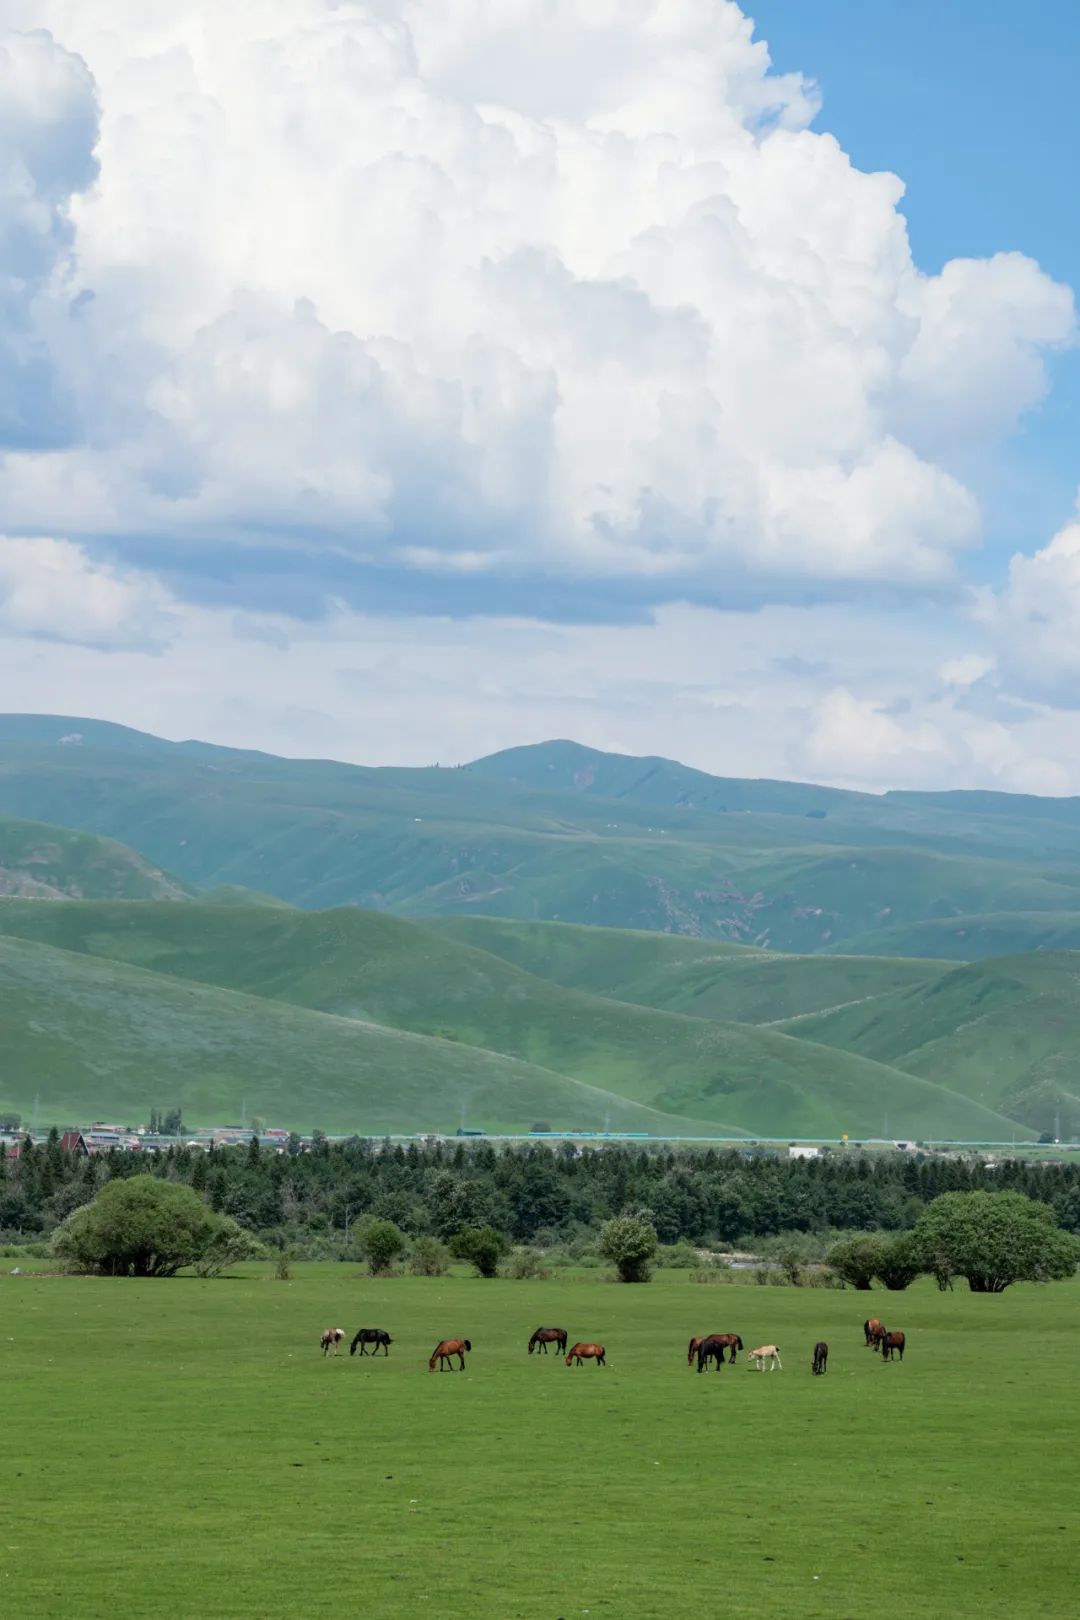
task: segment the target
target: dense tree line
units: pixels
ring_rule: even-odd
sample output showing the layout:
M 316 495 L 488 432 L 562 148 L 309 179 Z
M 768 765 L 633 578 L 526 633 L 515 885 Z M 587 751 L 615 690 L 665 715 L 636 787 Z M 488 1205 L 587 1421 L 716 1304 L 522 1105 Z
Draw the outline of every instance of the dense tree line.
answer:
M 341 1253 L 354 1248 L 358 1225 L 373 1218 L 391 1222 L 410 1238 L 429 1237 L 448 1244 L 462 1232 L 488 1228 L 510 1243 L 544 1246 L 593 1240 L 604 1222 L 629 1213 L 647 1212 L 661 1242 L 732 1246 L 780 1232 L 899 1230 L 913 1228 L 928 1203 L 944 1192 L 1011 1190 L 1048 1203 L 1064 1228 L 1080 1233 L 1080 1164 L 1045 1165 L 1013 1159 L 991 1169 L 976 1161 L 908 1153 L 870 1155 L 839 1148 L 817 1159 L 792 1160 L 765 1152 L 606 1145 L 579 1152 L 573 1145 L 498 1147 L 487 1142 L 397 1145 L 358 1139 L 332 1144 L 319 1137 L 310 1151 L 268 1152 L 257 1145 L 207 1151 L 183 1147 L 158 1154 L 117 1151 L 87 1159 L 64 1152 L 54 1134 L 46 1144 L 24 1147 L 20 1157 L 0 1159 L 0 1242 L 45 1236 L 110 1181 L 149 1172 L 194 1187 L 213 1209 L 266 1241 L 314 1255 Z

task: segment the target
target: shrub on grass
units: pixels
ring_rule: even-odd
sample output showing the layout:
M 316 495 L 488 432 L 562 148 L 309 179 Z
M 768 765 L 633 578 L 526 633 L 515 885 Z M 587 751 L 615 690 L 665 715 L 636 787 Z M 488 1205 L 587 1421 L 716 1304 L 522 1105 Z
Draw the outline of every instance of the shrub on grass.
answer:
M 385 1219 L 373 1218 L 362 1222 L 356 1229 L 356 1247 L 361 1256 L 367 1261 L 370 1274 L 374 1277 L 388 1273 L 394 1262 L 407 1248 L 405 1236 L 394 1222 Z
M 650 1223 L 636 1216 L 623 1216 L 606 1222 L 601 1231 L 597 1247 L 601 1256 L 616 1266 L 620 1282 L 639 1283 L 649 1281 L 652 1273 L 651 1262 L 658 1248 L 658 1239 L 654 1228 Z
M 166 1277 L 203 1259 L 220 1239 L 223 1217 L 216 1215 L 190 1187 L 149 1175 L 109 1181 L 92 1202 L 74 1211 L 53 1235 L 53 1253 L 73 1269 L 113 1276 Z
M 456 1257 L 470 1262 L 479 1276 L 486 1278 L 497 1277 L 498 1263 L 508 1246 L 502 1234 L 489 1228 L 466 1228 L 456 1234 L 450 1242 L 451 1253 Z
M 414 1241 L 408 1261 L 408 1268 L 412 1275 L 428 1277 L 442 1277 L 449 1269 L 450 1255 L 446 1247 L 436 1239 L 422 1235 Z
M 874 1274 L 888 1291 L 904 1291 L 919 1276 L 922 1270 L 914 1239 L 909 1231 L 893 1234 L 881 1234 L 876 1241 L 877 1259 Z
M 827 1255 L 827 1262 L 844 1284 L 860 1291 L 867 1291 L 871 1289 L 878 1262 L 878 1250 L 875 1240 L 868 1236 L 856 1236 L 842 1240 L 831 1247 Z
M 545 1280 L 550 1277 L 550 1271 L 543 1256 L 534 1248 L 522 1247 L 512 1251 L 506 1263 L 505 1274 L 508 1278 L 515 1280 Z

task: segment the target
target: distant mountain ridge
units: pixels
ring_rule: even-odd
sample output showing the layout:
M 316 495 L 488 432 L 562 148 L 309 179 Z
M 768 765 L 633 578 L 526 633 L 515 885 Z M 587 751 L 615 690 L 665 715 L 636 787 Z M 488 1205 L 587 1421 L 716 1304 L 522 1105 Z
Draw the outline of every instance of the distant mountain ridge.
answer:
M 489 915 L 669 932 L 801 953 L 932 954 L 938 937 L 943 955 L 1008 953 L 1069 939 L 1080 909 L 1080 802 L 993 794 L 862 794 L 818 785 L 715 777 L 668 760 L 611 755 L 563 740 L 507 750 L 459 768 L 366 767 L 325 760 L 297 760 L 192 741 L 173 743 L 126 728 L 70 716 L 0 716 L 0 815 L 51 823 L 122 841 L 189 888 L 256 891 L 311 910 L 352 904 L 408 917 Z

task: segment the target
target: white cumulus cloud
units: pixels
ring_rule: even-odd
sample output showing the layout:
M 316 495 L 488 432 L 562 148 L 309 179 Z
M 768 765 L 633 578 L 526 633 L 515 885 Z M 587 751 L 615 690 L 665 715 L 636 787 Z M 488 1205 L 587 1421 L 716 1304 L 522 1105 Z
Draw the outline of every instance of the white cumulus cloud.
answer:
M 0 342 L 32 344 L 43 378 L 36 436 L 11 429 L 0 446 L 0 502 L 10 526 L 48 534 L 138 536 L 168 549 L 223 541 L 310 550 L 433 573 L 623 577 L 716 594 L 738 577 L 760 591 L 951 580 L 958 551 L 978 539 L 979 511 L 949 458 L 979 437 L 1005 432 L 1044 389 L 1043 354 L 1072 336 L 1072 296 L 1019 254 L 954 262 L 928 277 L 912 263 L 894 175 L 859 173 L 832 137 L 810 129 L 817 98 L 800 77 L 775 75 L 746 15 L 727 0 L 192 0 L 5 0 L 9 59 L 29 60 L 45 95 L 21 93 L 0 116 L 22 166 L 3 192 L 48 247 L 15 316 L 0 306 Z
M 99 647 L 146 647 L 160 636 L 170 620 L 168 594 L 152 577 L 111 567 L 89 558 L 79 546 L 62 539 L 0 536 L 0 631 L 12 636 L 49 639 Z

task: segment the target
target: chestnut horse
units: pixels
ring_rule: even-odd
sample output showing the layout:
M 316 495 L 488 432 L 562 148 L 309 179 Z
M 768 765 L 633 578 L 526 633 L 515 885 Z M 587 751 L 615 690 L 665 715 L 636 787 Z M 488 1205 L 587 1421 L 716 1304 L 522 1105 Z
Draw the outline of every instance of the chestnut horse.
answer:
M 320 1345 L 325 1356 L 331 1351 L 336 1356 L 339 1352 L 339 1347 L 346 1337 L 345 1330 L 338 1328 L 325 1329 L 320 1338 Z
M 901 1331 L 887 1331 L 883 1329 L 881 1337 L 881 1351 L 884 1360 L 892 1360 L 898 1352 L 901 1363 L 904 1357 L 905 1341 L 905 1334 Z
M 350 1345 L 350 1355 L 355 1355 L 358 1347 L 362 1356 L 366 1355 L 365 1345 L 370 1344 L 374 1345 L 373 1355 L 377 1355 L 379 1346 L 383 1348 L 385 1356 L 388 1356 L 388 1347 L 393 1342 L 391 1337 L 387 1331 L 375 1328 L 362 1328 L 357 1332 Z
M 708 1335 L 697 1342 L 698 1372 L 703 1372 L 710 1357 L 715 1358 L 717 1371 L 725 1360 L 725 1349 L 730 1351 L 730 1362 L 734 1365 L 737 1350 L 744 1349 L 742 1338 L 736 1334 L 729 1333 Z
M 434 1371 L 438 1360 L 440 1373 L 444 1368 L 444 1363 L 450 1364 L 454 1356 L 459 1357 L 459 1370 L 463 1371 L 465 1366 L 464 1353 L 472 1350 L 471 1342 L 466 1339 L 448 1339 L 440 1342 L 436 1347 L 429 1361 L 429 1370 Z
M 565 1357 L 567 1367 L 573 1363 L 579 1366 L 586 1360 L 594 1359 L 598 1366 L 606 1365 L 606 1352 L 604 1346 L 594 1343 L 578 1342 Z
M 528 1344 L 528 1354 L 533 1354 L 535 1350 L 542 1350 L 546 1356 L 548 1344 L 555 1343 L 559 1354 L 565 1354 L 567 1345 L 568 1335 L 565 1329 L 553 1328 L 538 1328 L 532 1335 Z
M 884 1334 L 884 1329 L 880 1320 L 875 1317 L 870 1317 L 864 1323 L 864 1332 L 865 1346 L 877 1349 Z
M 698 1354 L 700 1347 L 703 1342 L 704 1336 L 698 1336 L 690 1338 L 688 1349 L 688 1366 L 692 1366 Z
M 828 1349 L 827 1343 L 819 1340 L 815 1345 L 813 1350 L 812 1371 L 814 1375 L 825 1374 L 827 1369 Z

